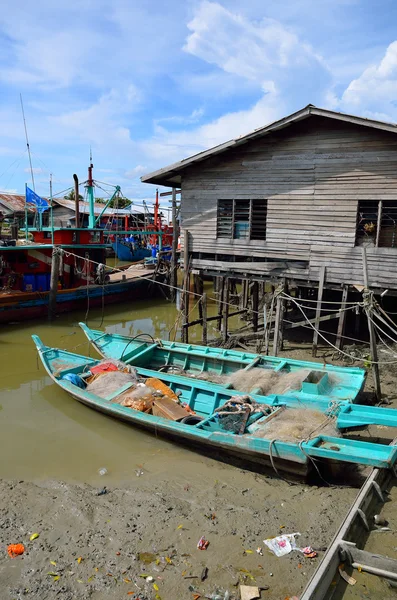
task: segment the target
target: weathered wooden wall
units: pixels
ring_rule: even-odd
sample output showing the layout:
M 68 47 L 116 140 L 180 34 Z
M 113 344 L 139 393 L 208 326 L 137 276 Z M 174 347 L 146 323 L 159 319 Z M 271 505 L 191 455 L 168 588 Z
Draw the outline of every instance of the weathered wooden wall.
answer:
M 261 272 L 278 275 L 318 281 L 320 265 L 327 265 L 327 282 L 344 283 L 362 283 L 361 247 L 355 247 L 358 200 L 397 200 L 397 129 L 396 134 L 316 116 L 312 117 L 206 161 L 186 171 L 182 181 L 181 227 L 190 231 L 190 252 L 198 253 L 236 256 L 237 265 L 228 265 L 237 272 L 261 270 L 259 262 L 254 265 L 238 264 L 248 256 L 263 260 Z M 267 235 L 266 241 L 220 239 L 216 237 L 217 200 L 223 198 L 268 198 Z M 397 256 L 397 248 L 368 248 L 369 274 L 371 284 L 397 288 L 397 271 L 394 267 Z M 194 258 L 193 267 L 198 268 L 225 268 L 221 261 Z M 266 264 L 268 260 L 278 261 L 276 265 Z M 284 266 L 279 261 L 289 261 Z

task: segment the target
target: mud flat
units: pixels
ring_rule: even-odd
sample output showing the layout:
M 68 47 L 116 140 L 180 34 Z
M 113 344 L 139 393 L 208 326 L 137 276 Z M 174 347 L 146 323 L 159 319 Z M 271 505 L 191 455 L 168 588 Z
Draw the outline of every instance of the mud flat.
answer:
M 299 595 L 320 558 L 308 559 L 296 551 L 278 559 L 266 549 L 263 540 L 284 533 L 300 532 L 299 546 L 311 545 L 320 551 L 327 546 L 357 492 L 354 488 L 327 488 L 301 484 L 291 485 L 272 476 L 260 475 L 204 458 L 195 464 L 192 472 L 178 471 L 178 464 L 161 473 L 145 471 L 121 486 L 109 485 L 108 493 L 98 496 L 98 492 L 107 481 L 102 476 L 99 487 L 51 481 L 0 481 L 1 514 L 0 519 L 0 583 L 2 599 L 51 600 L 55 598 L 109 600 L 132 597 L 135 592 L 142 598 L 168 600 L 191 599 L 196 592 L 209 596 L 218 590 L 238 597 L 238 582 L 269 588 L 260 597 L 275 599 Z M 6 554 L 9 543 L 23 543 L 26 552 L 13 560 Z M 210 542 L 206 551 L 199 551 L 196 544 L 202 535 Z M 200 576 L 208 566 L 208 577 L 201 583 Z M 34 541 L 28 539 L 34 533 L 40 533 Z M 257 553 L 258 546 L 262 548 L 263 556 Z M 153 577 L 148 582 L 142 575 Z

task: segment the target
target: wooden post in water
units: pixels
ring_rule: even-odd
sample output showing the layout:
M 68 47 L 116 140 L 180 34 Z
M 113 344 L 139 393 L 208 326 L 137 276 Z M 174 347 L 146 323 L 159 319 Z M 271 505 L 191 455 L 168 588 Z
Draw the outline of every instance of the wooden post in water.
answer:
M 223 298 L 223 320 L 222 337 L 224 344 L 228 338 L 228 329 L 229 307 L 229 301 L 230 293 L 229 295 L 230 287 L 230 280 L 226 277 Z
M 375 397 L 379 403 L 381 400 L 381 387 L 379 371 L 377 346 L 376 341 L 376 335 L 373 323 L 371 319 L 372 307 L 373 293 L 369 288 L 368 268 L 367 263 L 366 248 L 362 247 L 363 268 L 364 286 L 365 288 L 363 292 L 364 300 L 364 309 L 367 316 L 370 339 L 371 362 L 375 388 Z
M 59 275 L 60 259 L 60 248 L 54 246 L 52 252 L 52 261 L 51 268 L 50 287 L 48 309 L 48 319 L 51 320 L 55 317 L 56 311 L 56 300 L 57 296 Z
M 174 303 L 176 300 L 177 276 L 177 250 L 179 233 L 178 228 L 177 214 L 176 197 L 176 189 L 174 186 L 172 189 L 172 224 L 173 228 L 172 251 L 171 258 L 170 281 L 171 288 L 170 291 L 171 299 Z
M 321 306 L 324 286 L 325 280 L 326 271 L 326 267 L 322 266 L 320 269 L 318 292 L 316 309 L 315 322 L 315 329 L 313 337 L 312 356 L 316 357 L 317 352 L 318 338 L 318 331 L 320 323 L 321 310 Z
M 207 345 L 208 338 L 207 337 L 207 294 L 204 292 L 200 301 L 202 318 L 202 341 L 203 345 Z
M 183 320 L 182 318 L 183 325 L 187 325 L 189 317 L 190 279 L 190 267 L 189 244 L 189 231 L 185 229 L 184 234 L 184 251 L 183 255 L 184 259 L 184 274 L 183 283 L 182 302 L 182 306 Z M 182 327 L 182 342 L 188 343 L 188 327 Z
M 218 324 L 217 322 L 218 331 L 221 331 L 222 323 L 222 319 L 224 307 L 223 300 L 224 300 L 225 280 L 224 276 L 218 279 L 218 291 L 217 295 L 218 303 Z
M 259 285 L 257 281 L 254 281 L 252 285 L 252 319 L 253 331 L 257 333 L 258 327 L 258 320 L 259 316 L 258 312 L 259 302 Z
M 277 290 L 280 293 L 277 295 L 276 304 L 276 310 L 274 330 L 273 347 L 273 352 L 274 356 L 278 356 L 278 351 L 281 349 L 282 345 L 283 330 L 284 308 L 284 298 L 279 294 L 284 291 L 285 282 L 283 281 L 280 285 Z
M 336 342 L 335 344 L 338 349 L 343 349 L 343 335 L 346 318 L 346 303 L 348 295 L 348 286 L 344 284 L 343 288 L 342 293 L 341 307 L 338 324 Z

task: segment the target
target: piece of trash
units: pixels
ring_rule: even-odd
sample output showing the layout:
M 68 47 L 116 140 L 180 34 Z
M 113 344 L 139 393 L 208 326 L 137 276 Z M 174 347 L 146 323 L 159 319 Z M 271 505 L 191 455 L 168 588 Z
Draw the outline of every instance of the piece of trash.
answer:
M 79 565 L 82 561 L 83 559 L 83 556 L 82 558 L 81 556 L 77 558 L 77 561 Z
M 116 555 L 119 556 L 122 554 L 118 551 L 117 553 L 116 551 Z
M 97 496 L 101 496 L 107 494 L 108 492 L 107 488 L 105 485 L 97 494 Z
M 57 563 L 54 561 L 50 561 L 50 564 L 54 566 L 56 566 Z
M 34 533 L 30 536 L 29 540 L 30 538 L 30 541 L 32 541 L 38 538 L 40 534 L 38 533 Z
M 299 550 L 308 558 L 313 558 L 317 557 L 317 552 L 310 546 L 306 546 L 308 547 L 302 548 Z
M 250 586 L 240 585 L 240 596 L 241 600 L 254 600 L 260 598 L 260 592 L 259 588 L 254 586 Z
M 249 550 L 244 550 L 244 553 L 247 554 L 253 554 L 253 551 L 248 549 Z
M 200 600 L 198 599 L 202 596 L 199 594 L 193 594 L 193 600 Z
M 59 580 L 60 578 L 59 574 L 58 576 L 57 574 L 53 579 L 54 582 Z
M 350 585 L 355 585 L 356 583 L 356 579 L 350 576 L 340 567 L 339 568 L 339 572 L 342 578 Z
M 102 476 L 106 475 L 108 471 L 107 470 L 105 467 L 103 467 L 98 470 L 99 475 Z
M 199 541 L 197 545 L 197 548 L 200 550 L 206 550 L 209 545 L 209 541 L 205 540 L 206 539 L 202 536 Z
M 126 583 L 131 583 L 131 580 L 127 578 L 125 578 L 122 580 Z
M 154 579 L 153 577 L 149 575 L 149 576 L 146 577 L 146 582 L 151 583 L 155 580 Z
M 51 571 L 46 574 L 53 577 L 57 576 L 57 573 L 56 573 L 52 571 Z
M 280 536 L 275 537 L 264 540 L 265 545 L 269 548 L 270 551 L 274 553 L 278 557 L 280 557 L 290 553 L 293 549 L 294 550 L 298 549 L 295 541 L 295 537 L 300 535 L 300 532 L 289 534 L 284 534 Z
M 201 574 L 200 579 L 203 582 L 207 578 L 208 574 L 208 567 L 204 567 L 204 568 Z
M 136 472 L 136 476 L 139 477 L 143 475 L 144 473 L 145 472 L 141 469 L 137 469 Z
M 387 526 L 388 524 L 387 520 L 385 519 L 380 515 L 376 514 L 375 516 L 374 514 L 374 522 L 376 525 L 383 526 Z
M 177 529 L 183 529 L 183 525 L 181 524 L 179 525 L 178 525 Z
M 24 553 L 25 549 L 24 545 L 19 543 L 20 544 L 11 544 L 7 547 L 7 551 L 10 557 L 14 558 Z
M 258 547 L 256 550 L 256 551 L 259 555 L 263 556 L 263 552 L 261 547 Z

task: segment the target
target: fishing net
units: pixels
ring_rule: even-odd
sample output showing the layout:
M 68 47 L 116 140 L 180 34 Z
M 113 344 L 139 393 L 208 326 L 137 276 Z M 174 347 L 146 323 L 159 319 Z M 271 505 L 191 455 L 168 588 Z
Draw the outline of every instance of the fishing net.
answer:
M 321 412 L 307 409 L 289 409 L 287 408 L 271 419 L 267 422 L 259 422 L 254 425 L 251 435 L 255 437 L 271 439 L 288 442 L 295 442 L 305 440 L 321 434 L 340 437 L 341 435 L 335 426 L 335 421 Z
M 95 374 L 87 379 L 87 390 L 101 398 L 105 398 L 115 392 L 127 383 L 137 384 L 137 373 L 133 368 L 120 361 L 105 359 L 95 366 Z M 113 364 L 118 370 L 109 370 Z M 105 369 L 101 372 L 101 368 Z

